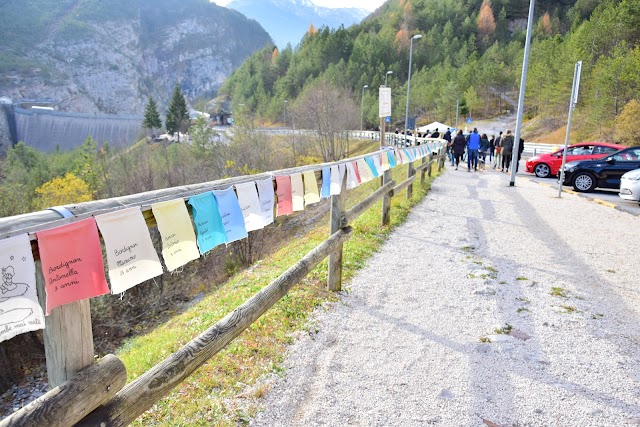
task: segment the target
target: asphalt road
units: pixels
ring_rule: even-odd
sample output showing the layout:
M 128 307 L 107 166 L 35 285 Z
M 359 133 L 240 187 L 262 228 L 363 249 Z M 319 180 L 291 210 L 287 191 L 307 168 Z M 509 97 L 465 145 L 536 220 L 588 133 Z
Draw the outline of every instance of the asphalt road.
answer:
M 606 204 L 610 204 L 614 205 L 616 209 L 630 213 L 637 216 L 640 216 L 640 205 L 636 202 L 625 200 L 619 197 L 617 190 L 597 189 L 590 193 L 575 193 L 582 197 Z M 520 171 L 516 176 L 516 186 L 518 178 L 525 178 L 542 185 L 553 187 L 555 192 L 557 193 L 558 184 L 557 177 L 539 178 L 532 173 L 523 172 L 526 159 L 523 158 L 520 162 Z M 569 186 L 564 186 L 563 190 L 573 192 L 573 188 Z

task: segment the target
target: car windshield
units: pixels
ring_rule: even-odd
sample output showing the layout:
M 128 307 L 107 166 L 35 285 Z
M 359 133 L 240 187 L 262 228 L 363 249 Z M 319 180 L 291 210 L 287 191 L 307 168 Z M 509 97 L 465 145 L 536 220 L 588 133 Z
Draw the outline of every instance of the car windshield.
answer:
M 634 148 L 629 148 L 621 150 L 615 153 L 611 156 L 614 160 L 619 161 L 635 161 L 640 160 L 640 147 L 632 147 Z

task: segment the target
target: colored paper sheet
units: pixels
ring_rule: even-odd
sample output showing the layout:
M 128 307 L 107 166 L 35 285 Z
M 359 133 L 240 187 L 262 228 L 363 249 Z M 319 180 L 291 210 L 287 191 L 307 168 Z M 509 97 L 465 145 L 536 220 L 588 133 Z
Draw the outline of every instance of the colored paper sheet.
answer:
M 383 171 L 386 171 L 390 169 L 390 166 L 388 157 L 386 152 L 382 152 L 379 156 L 380 157 L 380 161 L 382 168 Z
M 331 193 L 330 194 L 331 178 L 330 167 L 323 167 L 322 170 L 322 181 L 321 196 L 322 198 L 326 198 L 330 197 Z
M 200 255 L 196 241 L 196 237 L 186 205 L 182 199 L 175 199 L 173 200 L 157 203 L 151 206 L 161 236 L 162 244 L 162 254 L 166 267 L 170 272 L 184 265 L 193 260 L 198 259 Z
M 374 178 L 374 176 L 371 169 L 368 165 L 365 159 L 358 159 L 357 162 L 358 169 L 362 184 L 363 183 L 368 182 Z
M 403 164 L 405 163 L 404 158 L 402 154 L 402 150 L 396 150 L 395 149 L 394 154 L 397 160 L 397 164 Z
M 379 176 L 378 171 L 372 158 L 370 157 L 368 157 L 364 159 L 373 177 L 373 178 L 377 178 Z
M 387 151 L 386 154 L 388 158 L 388 161 L 390 165 L 390 168 L 393 168 L 397 166 L 397 165 L 393 151 Z
M 263 214 L 263 222 L 265 226 L 273 223 L 274 219 L 274 206 L 275 194 L 273 186 L 273 180 L 270 178 L 264 180 L 256 181 L 260 201 L 262 216 Z
M 360 184 L 362 181 L 359 171 L 357 162 L 355 161 L 350 163 L 353 167 L 353 170 L 355 173 L 358 183 Z
M 320 200 L 316 176 L 314 171 L 307 171 L 303 173 L 304 187 L 304 200 L 306 206 L 311 204 L 318 203 Z
M 338 168 L 340 176 L 340 182 L 343 183 L 341 182 L 345 179 L 346 173 L 346 166 L 344 163 L 340 163 L 338 166 Z
M 292 195 L 291 180 L 288 175 L 285 176 L 275 176 L 276 182 L 277 210 L 277 216 L 289 215 L 293 213 L 292 204 Z
M 301 173 L 295 173 L 291 175 L 290 174 L 292 193 L 292 208 L 294 212 L 304 210 L 304 187 Z
M 217 246 L 227 242 L 226 232 L 219 211 L 217 202 L 212 192 L 206 192 L 190 198 L 188 203 L 192 206 L 193 218 L 197 236 L 197 242 L 200 253 L 204 254 L 210 251 Z
M 265 224 L 262 212 L 258 193 L 255 182 L 235 184 L 238 201 L 244 218 L 245 226 L 247 232 L 258 230 L 264 228 Z
M 248 235 L 245 225 L 244 217 L 233 186 L 225 190 L 214 190 L 213 193 L 217 202 L 219 211 L 227 237 L 227 243 L 246 238 Z
M 35 275 L 35 266 L 30 243 L 27 233 L 0 241 L 0 265 L 2 276 L 0 284 L 0 342 L 10 339 L 19 334 L 42 329 L 45 327 L 44 316 L 37 297 Z
M 373 162 L 377 176 L 382 176 L 384 171 L 383 171 L 380 159 L 380 157 L 377 153 L 376 155 L 369 157 Z
M 359 186 L 359 182 L 358 177 L 355 170 L 353 162 L 349 162 L 346 164 L 347 176 L 347 180 L 346 187 L 347 189 L 351 189 L 355 188 Z
M 105 245 L 109 279 L 112 293 L 117 294 L 124 292 L 132 287 L 162 274 L 163 269 L 151 239 L 147 225 L 140 209 L 136 207 L 121 210 L 94 217 L 102 235 Z
M 46 295 L 46 315 L 54 308 L 65 304 L 109 293 L 109 289 L 104 274 L 104 267 L 101 247 L 96 224 L 94 217 L 51 229 L 42 231 L 36 233 L 45 283 Z
M 337 195 L 341 194 L 342 186 L 342 176 L 339 169 L 338 165 L 333 165 L 330 167 L 331 173 L 331 178 L 330 195 Z

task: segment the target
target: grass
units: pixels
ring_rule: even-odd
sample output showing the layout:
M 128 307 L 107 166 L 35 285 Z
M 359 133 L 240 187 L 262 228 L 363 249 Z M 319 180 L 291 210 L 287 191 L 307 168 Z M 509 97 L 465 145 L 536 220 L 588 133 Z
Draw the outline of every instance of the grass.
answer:
M 496 334 L 500 334 L 509 335 L 513 328 L 513 326 L 507 323 L 503 327 L 495 329 L 494 332 Z
M 565 289 L 560 287 L 552 287 L 552 289 L 550 293 L 553 296 L 563 298 L 568 298 L 567 294 Z
M 308 322 L 308 318 L 315 308 L 337 299 L 336 295 L 326 290 L 327 264 L 325 260 L 263 316 L 220 352 L 135 421 L 132 425 L 145 426 L 167 425 L 172 426 L 229 426 L 246 425 L 259 409 L 258 400 L 269 388 L 259 380 L 267 374 L 284 372 L 283 364 L 286 347 L 301 333 L 315 333 L 315 327 Z M 189 309 L 148 334 L 131 339 L 117 352 L 127 369 L 129 382 L 138 377 L 226 315 L 295 263 L 328 236 L 328 214 L 323 225 L 310 230 L 306 235 L 292 239 L 290 243 L 249 270 L 239 273 L 222 286 Z M 344 245 L 343 260 L 343 282 L 348 282 L 382 244 L 393 228 L 404 222 L 412 206 L 424 197 L 429 187 L 430 180 L 426 186 L 414 184 L 413 198 L 408 202 L 403 194 L 392 198 L 391 227 L 380 227 L 381 201 L 352 224 L 354 231 L 352 238 Z M 378 179 L 348 192 L 347 208 L 362 199 L 378 187 Z M 393 169 L 393 175 L 399 184 L 406 176 L 406 166 Z
M 517 309 L 517 313 L 525 312 L 529 312 L 530 310 L 526 307 L 521 307 Z
M 576 312 L 578 311 L 575 307 L 567 305 L 564 305 L 560 307 L 563 308 L 567 314 L 571 314 Z
M 524 281 L 529 280 L 528 278 L 524 277 L 517 277 L 516 280 L 519 281 Z

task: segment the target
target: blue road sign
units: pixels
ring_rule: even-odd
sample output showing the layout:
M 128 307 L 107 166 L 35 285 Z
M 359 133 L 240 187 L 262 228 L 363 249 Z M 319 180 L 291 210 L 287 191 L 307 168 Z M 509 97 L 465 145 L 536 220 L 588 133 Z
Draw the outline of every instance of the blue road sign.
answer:
M 388 116 L 385 118 L 385 122 L 387 123 L 390 123 L 391 122 L 391 118 L 392 117 Z
M 466 119 L 466 123 L 469 124 L 471 124 L 473 121 L 471 117 L 470 117 Z

